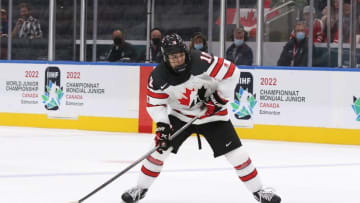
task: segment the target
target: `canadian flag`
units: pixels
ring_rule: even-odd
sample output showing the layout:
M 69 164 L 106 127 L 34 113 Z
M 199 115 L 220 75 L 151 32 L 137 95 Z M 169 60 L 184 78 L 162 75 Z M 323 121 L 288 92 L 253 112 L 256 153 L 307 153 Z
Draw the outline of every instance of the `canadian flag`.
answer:
M 239 23 L 244 26 L 244 29 L 248 32 L 254 32 L 254 30 L 256 34 L 256 27 L 257 21 L 256 8 L 241 8 L 239 9 L 240 15 Z M 270 8 L 271 0 L 265 0 L 264 3 L 264 8 L 265 16 L 266 20 L 269 20 L 279 14 L 279 12 L 269 12 L 273 9 Z M 236 8 L 227 8 L 226 23 L 229 24 L 236 24 Z M 215 23 L 218 25 L 220 24 L 220 17 L 218 17 Z

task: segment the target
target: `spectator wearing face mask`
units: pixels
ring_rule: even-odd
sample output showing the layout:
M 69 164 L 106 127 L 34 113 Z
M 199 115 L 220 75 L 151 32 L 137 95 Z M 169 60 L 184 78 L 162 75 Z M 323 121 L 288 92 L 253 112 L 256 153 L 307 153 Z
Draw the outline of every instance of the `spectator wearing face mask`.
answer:
M 230 60 L 231 61 L 237 65 L 246 65 L 251 66 L 253 62 L 253 53 L 251 49 L 246 43 L 246 32 L 243 26 L 241 25 L 238 27 L 234 28 L 233 33 L 234 42 L 231 45 L 226 51 L 226 59 Z
M 189 49 L 190 47 L 190 51 L 195 50 L 203 51 L 204 52 L 208 52 L 208 47 L 206 38 L 201 32 L 197 32 L 193 34 L 190 44 Z
M 107 60 L 111 62 L 117 62 L 115 61 L 122 62 L 135 62 L 137 61 L 137 57 L 135 49 L 131 44 L 125 41 L 125 36 L 122 30 L 118 29 L 117 29 L 112 32 L 113 45 L 111 49 L 108 54 Z
M 151 39 L 150 46 L 150 55 L 149 62 L 156 63 L 160 63 L 162 59 L 163 55 L 162 57 L 161 46 L 162 31 L 158 28 L 153 28 L 150 33 L 150 41 Z M 144 50 L 141 54 L 141 59 L 142 61 L 146 61 L 146 50 Z
M 303 66 L 303 67 L 307 66 L 308 60 L 308 39 L 305 33 L 306 29 L 306 24 L 302 21 L 298 21 L 295 26 L 294 33 L 294 34 L 296 34 L 291 36 L 289 41 L 284 46 L 281 54 L 277 64 L 279 66 Z

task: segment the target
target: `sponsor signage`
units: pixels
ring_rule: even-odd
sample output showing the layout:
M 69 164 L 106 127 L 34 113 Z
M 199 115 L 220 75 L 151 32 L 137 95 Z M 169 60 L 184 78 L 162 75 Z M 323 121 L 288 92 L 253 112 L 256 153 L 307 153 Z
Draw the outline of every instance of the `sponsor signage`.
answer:
M 248 119 L 253 120 L 253 124 L 297 126 L 360 129 L 360 87 L 355 85 L 360 75 L 360 72 L 301 70 L 273 70 L 259 68 L 252 70 L 242 70 L 238 83 L 235 87 L 233 100 L 229 106 L 229 112 L 233 112 L 231 118 L 234 124 L 239 127 L 244 126 L 244 120 Z
M 67 65 L 37 64 L 11 64 L 7 64 L 7 71 L 2 71 L 0 78 L 0 92 L 2 96 L 0 112 L 25 113 L 32 113 L 47 114 L 51 117 L 71 118 L 75 118 L 80 115 L 86 116 L 121 117 L 138 118 L 138 93 L 139 85 L 134 80 L 138 81 L 139 73 L 138 68 L 124 66 L 120 67 L 113 66 Z
M 140 66 L 89 65 L 79 64 L 41 64 L 19 63 L 1 63 L 0 86 L 0 112 L 5 113 L 44 114 L 56 118 L 76 118 L 80 116 L 123 118 L 142 118 L 147 112 L 140 113 L 139 106 L 140 91 L 146 91 L 146 79 L 141 90 L 140 72 Z M 240 127 L 250 127 L 257 125 L 294 126 L 350 129 L 360 129 L 360 86 L 357 85 L 360 72 L 354 71 L 329 71 L 309 69 L 273 69 L 257 67 L 253 69 L 240 68 L 241 73 L 233 88 L 234 93 L 228 104 L 228 111 L 235 126 Z M 143 103 L 141 109 L 145 109 L 147 104 Z M 149 121 L 150 128 L 152 123 Z

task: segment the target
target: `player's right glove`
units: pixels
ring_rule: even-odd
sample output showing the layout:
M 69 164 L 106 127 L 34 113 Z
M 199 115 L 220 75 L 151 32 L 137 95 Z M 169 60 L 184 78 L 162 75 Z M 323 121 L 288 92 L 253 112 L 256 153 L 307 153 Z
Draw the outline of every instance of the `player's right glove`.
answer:
M 205 113 L 205 116 L 209 116 L 213 115 L 217 112 L 222 109 L 222 108 L 228 101 L 220 97 L 216 91 L 214 93 L 205 99 L 205 105 L 207 109 Z
M 162 153 L 163 150 L 167 150 L 170 146 L 171 145 L 170 140 L 170 136 L 172 131 L 170 125 L 166 123 L 160 122 L 159 122 L 155 125 L 157 125 L 156 131 L 155 142 L 156 146 L 159 146 L 158 152 L 161 153 Z

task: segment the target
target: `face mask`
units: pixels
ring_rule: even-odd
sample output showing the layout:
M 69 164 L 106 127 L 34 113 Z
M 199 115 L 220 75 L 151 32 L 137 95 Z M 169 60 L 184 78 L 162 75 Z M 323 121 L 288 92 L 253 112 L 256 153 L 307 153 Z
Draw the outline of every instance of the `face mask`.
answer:
M 296 39 L 300 41 L 304 39 L 305 37 L 305 33 L 303 32 L 297 32 L 296 35 Z
M 242 45 L 244 41 L 240 39 L 236 39 L 235 38 L 234 43 L 236 46 L 241 46 Z
M 116 46 L 120 46 L 121 45 L 123 40 L 121 39 L 123 38 L 117 37 L 114 38 L 114 43 Z
M 194 44 L 194 48 L 197 50 L 201 50 L 203 48 L 203 44 Z
M 155 45 L 159 46 L 161 42 L 161 39 L 159 38 L 152 38 L 152 43 Z

